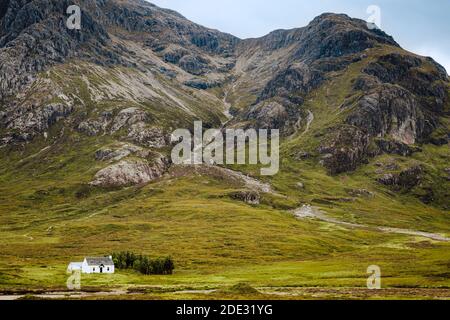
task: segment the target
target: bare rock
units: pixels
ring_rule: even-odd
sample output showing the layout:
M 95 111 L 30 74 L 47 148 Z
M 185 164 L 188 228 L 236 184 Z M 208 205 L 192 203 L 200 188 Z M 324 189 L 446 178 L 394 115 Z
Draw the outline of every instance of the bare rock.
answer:
M 300 151 L 298 152 L 294 155 L 294 158 L 299 161 L 308 159 L 312 157 L 311 153 L 304 151 Z
M 377 179 L 378 182 L 384 185 L 389 186 L 393 186 L 398 184 L 398 176 L 393 174 L 384 174 L 383 176 Z
M 107 128 L 110 124 L 112 119 L 112 112 L 108 111 L 106 111 L 101 113 L 99 117 L 95 119 L 89 119 L 80 123 L 77 128 L 77 130 L 89 136 L 95 136 L 106 132 Z
M 149 151 L 145 151 L 144 149 L 137 146 L 125 144 L 115 149 L 107 148 L 103 148 L 96 151 L 95 156 L 96 161 L 108 161 L 112 162 L 119 161 L 131 155 L 135 155 L 139 157 L 145 158 L 149 155 Z
M 164 134 L 163 129 L 155 127 L 148 127 L 144 122 L 140 122 L 131 126 L 129 130 L 128 137 L 130 139 L 134 142 L 140 145 L 151 148 L 164 148 L 167 144 L 167 138 Z
M 12 136 L 11 141 L 29 141 L 37 135 L 45 132 L 53 125 L 59 121 L 69 116 L 73 112 L 74 108 L 69 105 L 59 103 L 55 103 L 36 108 L 28 105 L 15 108 L 6 113 L 3 113 L 2 117 L 2 121 L 7 130 L 15 132 Z
M 369 135 L 357 128 L 352 126 L 344 126 L 330 131 L 325 140 L 319 148 L 318 152 L 323 155 L 322 160 L 323 165 L 328 169 L 331 174 L 337 174 L 355 170 L 358 165 L 367 161 L 368 148 L 370 143 Z
M 346 192 L 351 196 L 356 197 L 373 198 L 375 197 L 375 195 L 374 193 L 369 191 L 365 189 L 350 189 Z
M 123 160 L 116 164 L 107 167 L 99 171 L 95 176 L 94 180 L 90 185 L 105 187 L 123 187 L 133 185 L 145 184 L 160 178 L 166 171 L 168 167 L 168 160 L 161 158 L 156 160 L 152 165 L 146 161 L 141 159 Z
M 381 137 L 388 136 L 394 141 L 408 145 L 421 141 L 431 133 L 435 128 L 431 125 L 435 122 L 423 113 L 415 96 L 408 91 L 398 86 L 385 84 L 363 96 L 357 103 L 357 109 L 347 118 L 346 122 L 357 127 L 367 131 L 373 137 Z
M 126 126 L 130 126 L 137 123 L 141 122 L 145 122 L 148 118 L 147 114 L 142 110 L 138 108 L 134 107 L 132 107 L 120 111 L 118 115 L 114 118 L 111 129 L 111 133 L 114 133 Z
M 241 112 L 230 124 L 229 126 L 233 126 L 235 124 L 239 127 L 261 129 L 279 129 L 281 134 L 285 136 L 289 135 L 295 132 L 295 128 L 301 118 L 302 112 L 296 105 L 286 100 L 280 99 L 276 101 L 264 101 L 249 107 Z
M 318 87 L 323 82 L 324 78 L 322 73 L 314 69 L 311 69 L 306 63 L 294 63 L 285 70 L 281 71 L 274 79 L 269 82 L 261 94 L 259 100 L 261 101 L 275 96 L 284 97 L 289 97 L 293 94 L 305 95 L 313 89 Z
M 387 186 L 395 187 L 393 188 L 398 189 L 404 189 L 409 190 L 417 186 L 421 182 L 423 173 L 423 168 L 420 166 L 414 166 L 395 174 L 391 173 L 385 174 L 381 177 L 377 179 L 378 182 Z
M 255 191 L 238 191 L 240 192 L 235 192 L 230 195 L 232 199 L 242 201 L 248 204 L 255 205 L 261 204 L 260 203 L 261 198 L 259 193 Z
M 178 64 L 182 69 L 191 74 L 196 75 L 200 75 L 204 74 L 207 70 L 208 68 L 207 63 L 204 59 L 199 56 L 191 55 L 185 55 L 179 60 Z

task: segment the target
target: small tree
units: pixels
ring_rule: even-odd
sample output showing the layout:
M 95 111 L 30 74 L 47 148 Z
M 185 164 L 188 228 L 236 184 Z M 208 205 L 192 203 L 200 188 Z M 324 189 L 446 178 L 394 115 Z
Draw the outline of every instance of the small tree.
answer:
M 171 257 L 170 256 L 165 258 L 163 263 L 164 269 L 164 274 L 169 274 L 169 275 L 173 274 L 174 267 L 175 269 L 174 263 Z

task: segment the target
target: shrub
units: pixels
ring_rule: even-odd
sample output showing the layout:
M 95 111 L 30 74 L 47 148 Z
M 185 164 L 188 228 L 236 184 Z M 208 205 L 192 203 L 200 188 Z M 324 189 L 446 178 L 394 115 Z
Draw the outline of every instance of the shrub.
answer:
M 127 251 L 128 252 L 118 252 L 112 254 L 113 261 L 117 269 L 132 269 L 145 275 L 172 275 L 175 268 L 174 262 L 171 257 L 161 258 L 155 259 L 153 260 L 146 256 L 141 255 L 137 255 L 131 252 Z

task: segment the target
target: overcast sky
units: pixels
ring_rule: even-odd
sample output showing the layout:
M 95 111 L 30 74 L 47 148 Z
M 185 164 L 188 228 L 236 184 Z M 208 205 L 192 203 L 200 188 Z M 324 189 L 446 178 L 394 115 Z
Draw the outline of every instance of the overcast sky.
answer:
M 241 38 L 257 37 L 262 36 L 276 29 L 286 29 L 305 26 L 316 16 L 325 12 L 345 13 L 351 16 L 366 20 L 370 16 L 366 9 L 371 5 L 377 5 L 381 10 L 381 28 L 393 37 L 403 48 L 422 55 L 431 56 L 445 67 L 450 73 L 450 0 L 444 0 L 149 0 L 154 4 L 177 11 L 196 23 L 230 33 Z

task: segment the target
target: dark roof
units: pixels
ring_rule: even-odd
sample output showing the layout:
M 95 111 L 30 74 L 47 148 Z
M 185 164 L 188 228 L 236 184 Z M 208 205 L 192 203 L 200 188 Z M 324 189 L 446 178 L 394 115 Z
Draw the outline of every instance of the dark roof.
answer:
M 114 265 L 113 261 L 111 257 L 86 257 L 87 264 L 91 266 L 96 266 L 101 265 L 108 266 L 112 266 Z

